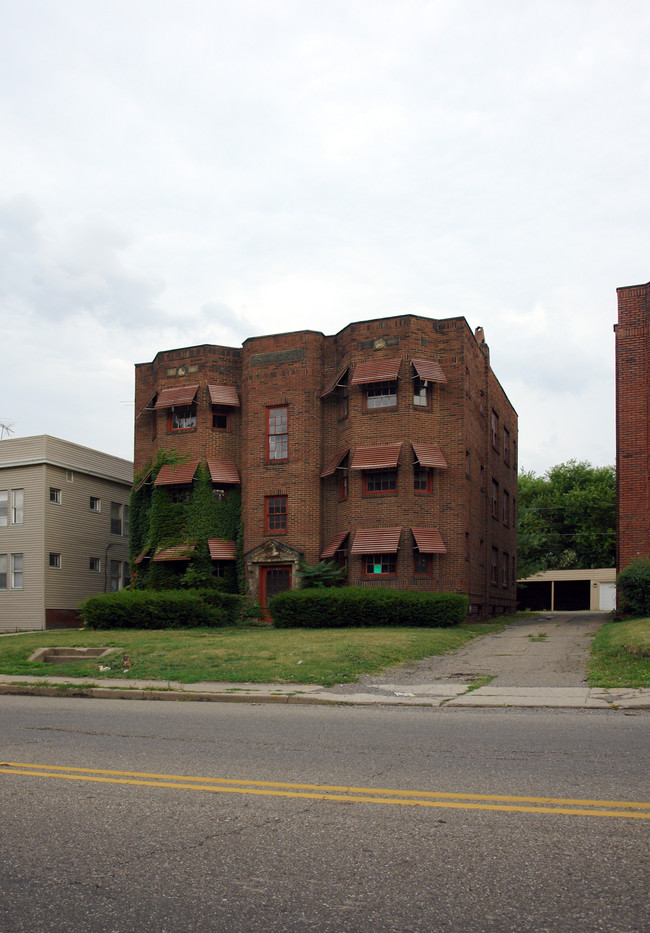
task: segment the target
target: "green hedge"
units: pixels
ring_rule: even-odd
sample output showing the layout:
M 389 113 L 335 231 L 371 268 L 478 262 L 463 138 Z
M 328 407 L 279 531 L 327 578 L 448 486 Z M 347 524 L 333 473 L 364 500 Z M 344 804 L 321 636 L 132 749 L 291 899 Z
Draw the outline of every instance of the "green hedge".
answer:
M 90 597 L 81 604 L 80 611 L 85 626 L 95 629 L 130 628 L 143 629 L 154 629 L 222 626 L 228 624 L 228 613 L 224 606 L 206 599 L 203 592 L 195 593 L 176 591 L 163 591 L 124 590 L 119 592 Z
M 468 609 L 468 600 L 466 596 L 452 593 L 426 593 L 357 587 L 296 590 L 278 594 L 269 601 L 269 611 L 277 628 L 301 627 L 312 628 L 321 628 L 359 626 L 416 626 L 445 627 L 460 624 L 466 616 Z

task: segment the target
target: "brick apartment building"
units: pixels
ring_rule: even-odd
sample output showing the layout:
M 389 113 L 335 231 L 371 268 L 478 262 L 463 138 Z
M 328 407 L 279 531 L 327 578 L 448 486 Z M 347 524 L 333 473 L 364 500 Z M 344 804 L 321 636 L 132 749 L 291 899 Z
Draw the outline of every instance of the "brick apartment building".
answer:
M 517 416 L 490 367 L 489 350 L 480 328 L 473 334 L 464 318 L 437 320 L 407 315 L 350 324 L 333 337 L 307 330 L 246 339 L 241 349 L 207 345 L 159 352 L 152 362 L 136 364 L 135 470 L 141 473 L 160 448 L 176 450 L 188 459 L 182 467 L 163 469 L 155 481 L 174 490 L 192 481 L 199 463 L 208 465 L 216 497 L 227 496 L 229 489 L 241 487 L 244 570 L 248 591 L 265 603 L 270 594 L 297 585 L 300 558 L 312 565 L 327 557 L 347 567 L 349 584 L 462 592 L 469 596 L 472 613 L 483 617 L 511 610 L 515 607 L 516 565 Z M 215 560 L 235 560 L 234 542 L 212 540 L 210 547 Z M 166 549 L 169 560 L 183 552 Z
M 616 338 L 616 403 L 617 493 L 617 570 L 622 569 L 636 558 L 650 555 L 650 498 L 649 494 L 650 462 L 648 395 L 650 391 L 650 283 L 643 285 L 617 288 L 618 324 L 614 326 Z

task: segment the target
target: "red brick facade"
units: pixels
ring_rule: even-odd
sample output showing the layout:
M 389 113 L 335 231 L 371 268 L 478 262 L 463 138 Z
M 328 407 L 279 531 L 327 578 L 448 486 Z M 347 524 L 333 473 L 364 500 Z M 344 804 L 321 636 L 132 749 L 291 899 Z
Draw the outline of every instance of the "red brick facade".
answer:
M 650 390 L 650 282 L 648 284 L 617 289 L 618 305 L 618 323 L 614 328 L 616 336 L 616 436 L 617 458 L 617 569 L 622 569 L 634 559 L 650 555 L 650 499 L 649 494 L 650 462 L 648 394 Z
M 347 533 L 333 557 L 348 566 L 348 583 L 467 593 L 474 613 L 484 616 L 514 609 L 516 573 L 517 416 L 489 366 L 489 351 L 480 330 L 474 336 L 463 317 L 439 321 L 409 315 L 351 324 L 333 337 L 308 330 L 247 339 L 241 350 L 208 345 L 162 352 L 150 363 L 136 365 L 135 470 L 140 471 L 159 449 L 172 447 L 194 459 L 236 462 L 241 477 L 245 567 L 249 590 L 262 597 L 269 586 L 295 584 L 299 556 L 314 565 L 326 549 Z M 162 389 L 197 385 L 193 424 L 174 430 L 169 409 L 154 409 Z M 399 528 L 399 549 L 388 556 L 351 553 L 358 530 L 379 531 Z M 227 428 L 214 428 L 209 385 L 235 387 L 242 405 L 228 409 Z M 373 470 L 355 467 L 355 461 L 369 457 Z M 417 548 L 413 529 L 427 531 Z M 290 568 L 283 579 L 271 568 Z M 430 542 L 443 541 L 445 554 Z

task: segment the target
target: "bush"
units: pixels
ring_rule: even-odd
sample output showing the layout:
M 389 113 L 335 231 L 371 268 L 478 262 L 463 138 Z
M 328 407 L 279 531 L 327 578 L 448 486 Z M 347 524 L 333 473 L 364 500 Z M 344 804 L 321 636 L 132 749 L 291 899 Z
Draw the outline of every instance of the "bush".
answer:
M 650 558 L 646 557 L 633 561 L 618 574 L 617 581 L 618 610 L 628 615 L 643 616 L 650 616 Z
M 208 603 L 202 594 L 176 591 L 163 591 L 124 590 L 118 592 L 90 597 L 79 607 L 85 626 L 95 629 L 130 628 L 143 629 L 155 629 L 221 626 L 227 624 L 227 613 L 224 607 Z
M 298 627 L 317 628 L 368 626 L 416 626 L 445 627 L 460 624 L 467 614 L 468 600 L 466 596 L 452 593 L 426 593 L 357 587 L 297 590 L 277 594 L 269 601 L 269 610 L 276 628 Z

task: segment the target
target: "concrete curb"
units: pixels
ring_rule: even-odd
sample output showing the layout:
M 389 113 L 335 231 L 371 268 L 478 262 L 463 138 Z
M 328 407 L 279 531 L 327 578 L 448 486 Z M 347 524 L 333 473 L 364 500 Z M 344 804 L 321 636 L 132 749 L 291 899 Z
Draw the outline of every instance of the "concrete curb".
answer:
M 469 684 L 448 684 L 411 686 L 410 693 L 393 690 L 389 684 L 376 694 L 360 693 L 335 693 L 317 685 L 255 684 L 244 685 L 204 684 L 165 686 L 158 682 L 120 682 L 111 687 L 73 678 L 32 678 L 13 679 L 3 674 L 0 678 L 0 695 L 28 695 L 54 697 L 192 702 L 248 703 L 343 706 L 380 706 L 434 708 L 518 708 L 640 710 L 650 710 L 650 689 L 567 687 L 521 687 L 499 688 L 487 686 L 468 692 Z

